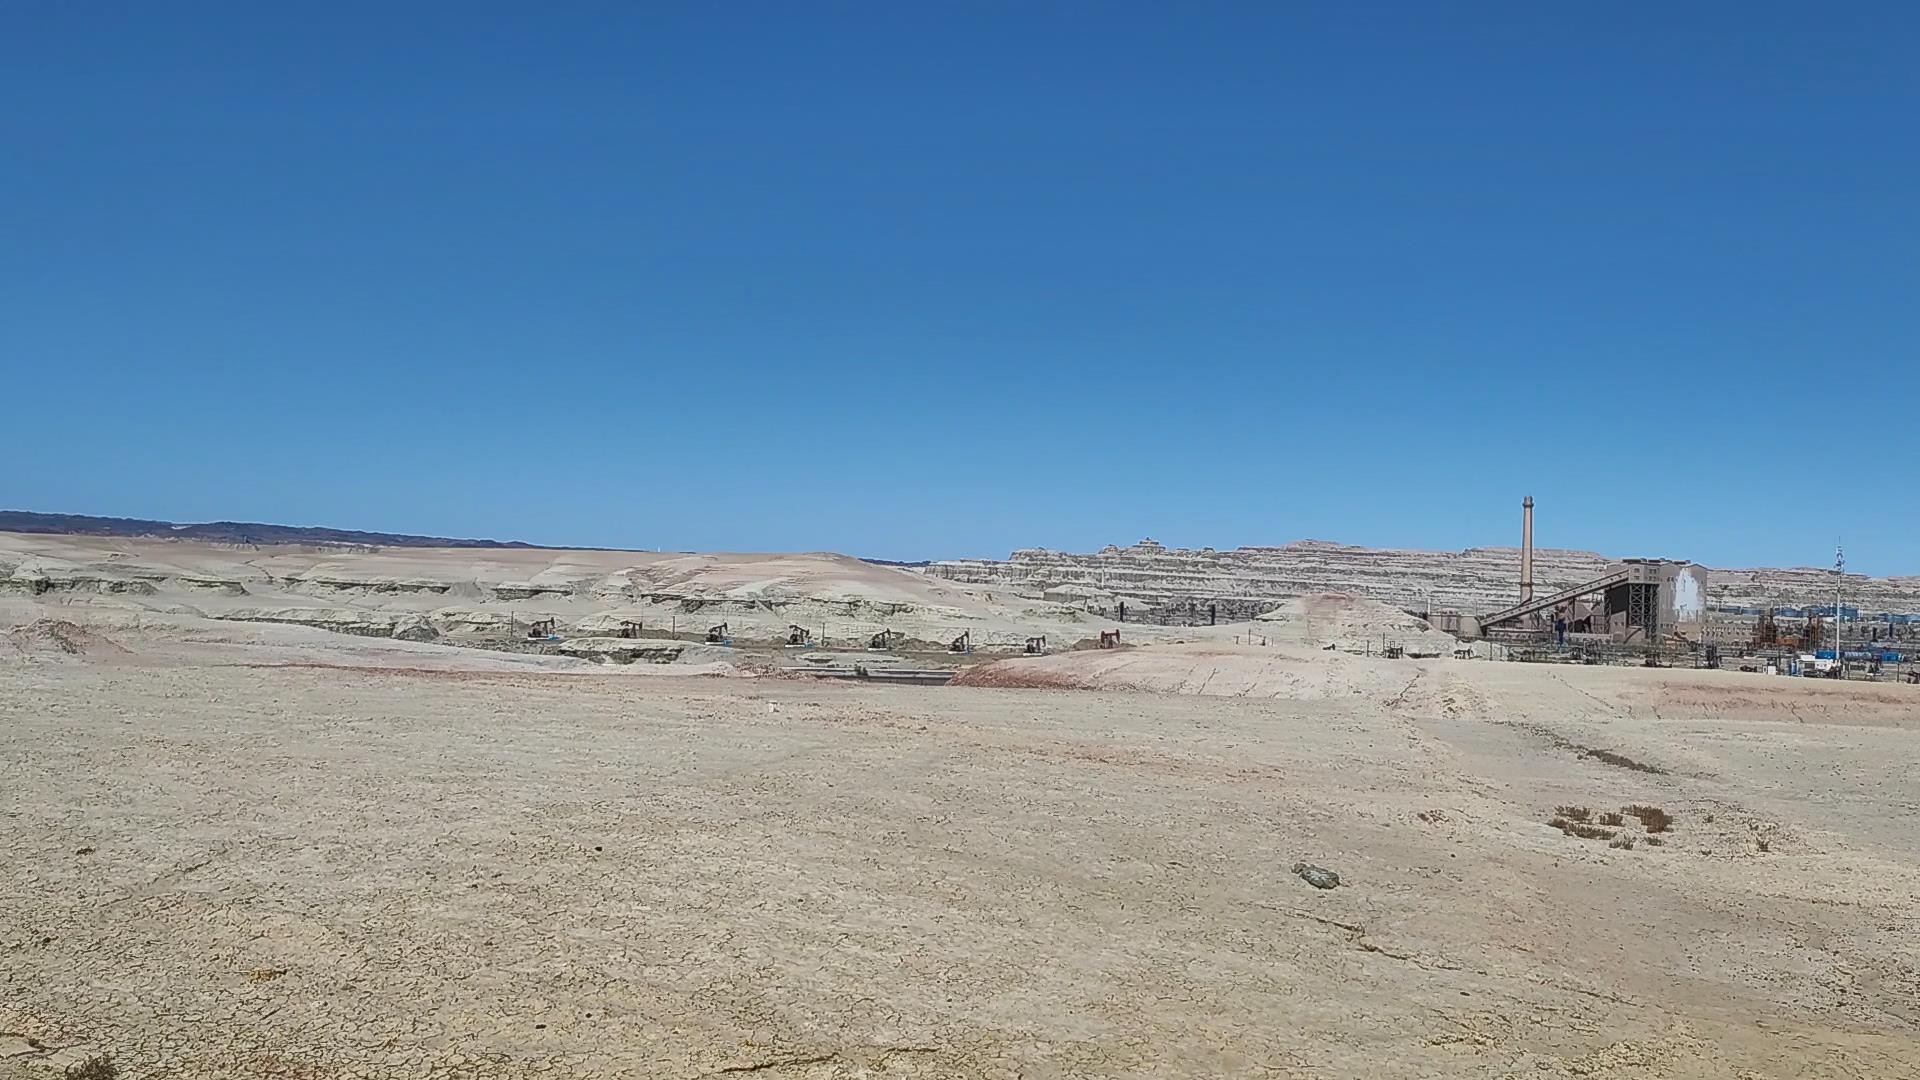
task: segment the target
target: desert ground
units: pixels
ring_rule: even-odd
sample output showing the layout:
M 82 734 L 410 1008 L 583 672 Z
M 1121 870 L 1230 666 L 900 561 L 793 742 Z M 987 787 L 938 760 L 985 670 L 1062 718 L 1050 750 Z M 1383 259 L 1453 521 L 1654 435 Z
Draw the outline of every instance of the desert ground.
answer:
M 897 686 L 781 674 L 779 660 L 614 665 L 452 644 L 461 631 L 543 602 L 576 623 L 669 604 L 661 570 L 573 553 L 567 575 L 529 555 L 249 555 L 251 579 L 229 572 L 241 556 L 118 541 L 12 540 L 14 591 L 0 600 L 0 1076 L 56 1080 L 66 1068 L 107 1056 L 122 1077 L 1920 1077 L 1920 687 L 1791 680 L 1730 672 L 1383 658 L 1328 644 L 1421 633 L 1384 616 L 1303 602 L 1268 620 L 1204 631 L 1131 633 L 1124 650 L 983 656 L 953 686 Z M 708 607 L 770 635 L 788 620 L 783 604 L 866 620 L 877 597 L 898 605 L 870 619 L 925 628 L 972 624 L 1008 638 L 1053 619 L 1054 635 L 1079 631 L 1074 613 L 825 557 L 660 557 L 684 578 L 706 577 Z M 435 640 L 366 636 L 391 614 L 436 626 Z M 607 590 L 610 576 L 656 575 L 624 595 Z M 1296 866 L 1338 875 L 1337 888 L 1314 888 Z

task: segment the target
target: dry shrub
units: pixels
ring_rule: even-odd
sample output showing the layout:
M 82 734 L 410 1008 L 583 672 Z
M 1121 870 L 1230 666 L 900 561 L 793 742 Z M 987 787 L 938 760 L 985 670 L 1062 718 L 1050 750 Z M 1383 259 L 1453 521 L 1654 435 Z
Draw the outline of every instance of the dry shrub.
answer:
M 1550 826 L 1559 829 L 1565 834 L 1585 839 L 1599 839 L 1610 840 L 1616 835 L 1613 831 L 1582 822 L 1571 821 L 1563 817 L 1556 817 L 1547 822 Z
M 117 1068 L 107 1056 L 99 1055 L 90 1057 L 66 1068 L 63 1075 L 65 1080 L 115 1080 L 118 1076 Z
M 1634 835 L 1630 833 L 1615 836 L 1609 843 L 1610 848 L 1630 850 L 1635 846 L 1635 839 Z
M 1652 846 L 1664 846 L 1665 840 L 1659 836 L 1649 835 L 1643 838 L 1644 842 Z
M 1647 833 L 1651 834 L 1669 831 L 1673 818 L 1661 808 L 1637 804 L 1623 807 L 1623 813 L 1639 818 Z
M 1585 756 L 1622 768 L 1659 775 L 1664 775 L 1667 770 L 1636 761 L 1622 754 L 1611 750 L 1586 748 L 1583 752 Z
M 1624 818 L 1620 813 L 1614 812 L 1606 812 L 1601 815 L 1600 820 L 1600 824 L 1613 827 L 1618 827 L 1624 825 Z
M 1564 805 L 1556 808 L 1555 812 L 1556 816 L 1572 821 L 1583 822 L 1590 820 L 1592 810 L 1583 806 L 1568 806 Z

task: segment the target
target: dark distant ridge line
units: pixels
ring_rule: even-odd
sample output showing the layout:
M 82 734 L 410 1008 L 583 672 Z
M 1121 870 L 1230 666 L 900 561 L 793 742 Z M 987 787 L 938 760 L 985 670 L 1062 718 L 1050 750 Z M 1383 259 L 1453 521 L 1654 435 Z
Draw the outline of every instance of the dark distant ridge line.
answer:
M 262 545 L 312 545 L 582 551 L 636 551 L 641 549 L 539 544 L 516 541 L 444 537 L 230 521 L 184 524 L 158 520 L 11 510 L 0 510 L 0 532 L 197 540 L 205 542 Z M 870 564 L 915 569 L 930 565 L 931 560 L 860 559 Z
M 545 546 L 516 541 L 452 538 L 328 528 L 227 521 L 183 524 L 157 520 L 0 510 L 0 532 L 181 539 L 238 544 L 293 544 L 510 549 L 528 549 Z

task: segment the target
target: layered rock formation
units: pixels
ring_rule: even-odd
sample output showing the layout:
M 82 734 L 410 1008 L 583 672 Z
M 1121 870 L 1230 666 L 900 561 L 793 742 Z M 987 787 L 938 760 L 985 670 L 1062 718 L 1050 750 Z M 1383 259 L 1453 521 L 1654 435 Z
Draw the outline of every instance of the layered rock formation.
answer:
M 1517 600 L 1519 553 L 1516 548 L 1475 548 L 1458 552 L 1376 549 L 1316 541 L 1235 550 L 1170 549 L 1149 539 L 1125 548 L 1110 546 L 1089 555 L 1037 549 L 1016 550 L 1008 560 L 946 560 L 929 565 L 925 573 L 951 581 L 993 585 L 1107 614 L 1126 601 L 1129 619 L 1177 623 L 1207 622 L 1211 605 L 1221 622 L 1255 617 L 1290 598 L 1328 591 L 1350 592 L 1412 611 L 1486 612 Z M 1832 603 L 1832 571 L 1796 569 L 1709 570 L 1709 604 L 1718 607 L 1802 606 Z M 1871 613 L 1920 613 L 1920 577 L 1874 578 L 1849 574 L 1842 586 L 1843 605 Z M 1612 560 L 1597 553 L 1558 549 L 1535 549 L 1536 591 L 1551 591 L 1599 576 Z
M 703 640 L 709 626 L 723 625 L 742 646 L 784 643 L 791 624 L 805 627 L 823 644 L 860 648 L 883 631 L 897 648 L 941 651 L 964 633 L 977 650 L 1019 651 L 1032 635 L 1069 643 L 1098 635 L 1096 623 L 1080 605 L 1055 604 L 944 583 L 915 572 L 831 554 L 692 554 L 573 550 L 396 547 L 353 550 L 307 545 L 231 545 L 188 540 L 0 533 L 0 602 L 37 616 L 77 605 L 137 620 L 144 615 L 313 627 L 350 635 L 497 647 L 518 645 L 535 624 L 547 624 L 569 643 L 552 651 L 620 661 L 671 659 L 672 648 Z
M 58 615 L 52 608 L 83 606 L 127 615 L 298 625 L 363 636 L 499 646 L 520 641 L 534 624 L 549 622 L 565 638 L 702 640 L 707 627 L 725 624 L 738 643 L 765 647 L 786 642 L 791 624 L 807 628 L 819 644 L 859 648 L 883 630 L 895 648 L 938 652 L 963 634 L 980 651 L 1020 651 L 1029 637 L 1045 636 L 1057 647 L 1096 638 L 1127 606 L 1128 641 L 1176 638 L 1194 624 L 1243 622 L 1270 613 L 1292 598 L 1335 592 L 1417 611 L 1485 612 L 1509 603 L 1517 590 L 1518 553 L 1511 549 L 1476 549 L 1455 553 L 1371 549 L 1316 542 L 1229 551 L 1171 550 L 1150 542 L 1083 555 L 1029 549 L 1006 561 L 955 560 L 912 571 L 829 554 L 710 555 L 538 549 L 316 548 L 310 545 L 231 545 L 194 541 L 0 532 L 0 601 L 34 617 Z M 1712 571 L 1708 603 L 1715 606 L 1808 605 L 1831 603 L 1831 574 L 1806 569 Z M 1920 579 L 1847 579 L 1843 602 L 1867 612 L 1920 612 Z M 1536 551 L 1536 586 L 1546 592 L 1602 573 L 1609 561 L 1593 552 Z M 619 660 L 645 648 L 622 643 L 596 651 Z

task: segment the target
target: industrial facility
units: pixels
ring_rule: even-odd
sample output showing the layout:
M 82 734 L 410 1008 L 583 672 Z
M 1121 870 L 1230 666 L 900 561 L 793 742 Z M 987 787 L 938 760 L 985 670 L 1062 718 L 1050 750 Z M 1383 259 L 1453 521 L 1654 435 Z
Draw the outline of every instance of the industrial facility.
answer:
M 1610 564 L 1602 575 L 1541 595 L 1536 593 L 1534 578 L 1534 499 L 1523 498 L 1517 600 L 1511 605 L 1478 615 L 1438 612 L 1427 614 L 1434 626 L 1467 640 L 1482 639 L 1509 645 L 1520 659 L 1572 659 L 1587 662 L 1681 662 L 1720 667 L 1723 653 L 1747 670 L 1840 677 L 1894 677 L 1920 682 L 1913 669 L 1920 628 L 1908 614 L 1867 615 L 1837 603 L 1841 566 L 1835 562 L 1836 603 L 1828 606 L 1716 607 L 1710 603 L 1708 572 L 1697 563 L 1660 559 L 1627 559 Z
M 1602 642 L 1615 645 L 1684 646 L 1701 643 L 1706 637 L 1707 605 L 1707 576 L 1704 568 L 1690 562 L 1653 559 L 1628 559 L 1610 565 L 1605 572 L 1589 580 L 1542 595 L 1536 595 L 1533 574 L 1534 501 L 1530 495 L 1522 503 L 1522 533 L 1517 601 L 1513 605 L 1480 615 L 1437 613 L 1432 617 L 1437 627 L 1465 638 L 1485 638 L 1518 643 L 1552 640 L 1556 644 Z

